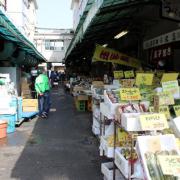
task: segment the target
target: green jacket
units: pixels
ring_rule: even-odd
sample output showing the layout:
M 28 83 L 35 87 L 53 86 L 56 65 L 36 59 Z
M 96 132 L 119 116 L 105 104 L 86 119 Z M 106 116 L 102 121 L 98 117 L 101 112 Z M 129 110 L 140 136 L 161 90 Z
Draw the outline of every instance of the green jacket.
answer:
M 50 86 L 48 77 L 46 76 L 48 75 L 42 74 L 41 74 L 36 78 L 35 83 L 35 89 L 38 94 L 43 93 L 46 91 L 50 90 Z

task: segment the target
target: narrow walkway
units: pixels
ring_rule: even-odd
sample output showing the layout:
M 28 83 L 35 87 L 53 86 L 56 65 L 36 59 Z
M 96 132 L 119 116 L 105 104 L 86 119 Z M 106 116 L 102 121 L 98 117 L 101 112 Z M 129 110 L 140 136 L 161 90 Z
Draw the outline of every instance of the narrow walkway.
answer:
M 16 133 L 10 135 L 8 139 L 8 144 L 1 148 L 0 149 L 0 179 L 6 180 L 7 179 L 30 180 L 102 180 L 101 176 L 100 163 L 97 139 L 91 134 L 91 114 L 76 111 L 74 107 L 72 96 L 65 94 L 62 89 L 52 92 L 52 109 L 49 118 L 46 120 L 42 120 L 38 119 L 25 123 L 17 129 Z M 26 142 L 26 145 L 22 144 Z

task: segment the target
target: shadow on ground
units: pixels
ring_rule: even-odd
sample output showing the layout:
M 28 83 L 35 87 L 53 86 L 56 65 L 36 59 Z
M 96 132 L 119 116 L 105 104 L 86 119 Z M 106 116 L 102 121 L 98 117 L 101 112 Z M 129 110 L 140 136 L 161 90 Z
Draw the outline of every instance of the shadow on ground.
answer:
M 52 104 L 53 112 L 51 112 L 48 119 L 44 120 L 38 119 L 35 126 L 33 131 L 28 140 L 25 147 L 12 172 L 11 175 L 12 178 L 23 180 L 100 180 L 102 179 L 101 175 L 98 143 L 96 138 L 92 135 L 91 128 L 91 117 L 90 113 L 78 112 L 74 109 L 73 100 L 72 96 L 65 94 L 62 89 L 52 92 Z

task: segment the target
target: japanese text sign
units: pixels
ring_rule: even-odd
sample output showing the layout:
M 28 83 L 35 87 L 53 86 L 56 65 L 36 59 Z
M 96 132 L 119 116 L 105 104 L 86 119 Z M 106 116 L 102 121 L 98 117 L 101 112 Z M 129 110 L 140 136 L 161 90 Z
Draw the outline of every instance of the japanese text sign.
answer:
M 150 73 L 137 73 L 136 80 L 136 85 L 138 86 L 142 84 L 143 85 L 152 85 L 154 74 Z
M 140 119 L 141 127 L 143 131 L 161 130 L 168 128 L 168 125 L 167 120 L 164 114 L 160 114 L 156 113 L 154 114 L 140 115 Z
M 164 73 L 162 77 L 161 82 L 164 82 L 177 80 L 177 78 L 179 74 L 180 73 Z
M 132 88 L 134 86 L 135 82 L 135 80 L 133 79 L 122 79 L 121 82 L 122 87 L 125 88 Z
M 137 68 L 141 67 L 141 62 L 139 60 L 122 53 L 119 52 L 115 50 L 98 45 L 96 45 L 96 47 L 92 60 L 93 58 L 93 62 L 102 61 L 102 62 L 106 62 L 115 63 L 127 66 Z
M 125 78 L 132 78 L 136 75 L 134 75 L 134 71 L 132 70 L 130 71 L 124 71 Z
M 159 106 L 162 105 L 173 105 L 174 103 L 174 98 L 172 94 L 168 92 L 160 92 L 159 94 L 158 92 Z
M 161 168 L 164 175 L 168 175 L 179 176 L 180 174 L 180 156 L 178 155 L 159 155 L 158 158 L 159 163 Z
M 180 96 L 180 92 L 178 84 L 178 81 L 176 80 L 174 81 L 172 81 L 162 82 L 163 91 L 165 92 L 169 92 L 173 94 L 174 98 L 179 98 Z
M 180 116 L 180 105 L 177 105 L 173 106 L 175 113 L 177 117 Z
M 114 72 L 114 77 L 115 79 L 119 79 L 124 77 L 124 75 L 123 71 L 114 71 L 113 74 Z
M 121 88 L 120 90 L 120 94 L 121 100 L 130 101 L 136 100 L 140 100 L 141 98 L 140 92 L 138 88 Z

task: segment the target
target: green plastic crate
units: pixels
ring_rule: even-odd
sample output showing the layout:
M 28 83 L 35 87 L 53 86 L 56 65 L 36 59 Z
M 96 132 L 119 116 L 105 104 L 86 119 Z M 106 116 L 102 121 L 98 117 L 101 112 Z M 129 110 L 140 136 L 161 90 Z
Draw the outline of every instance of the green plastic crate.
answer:
M 86 101 L 76 101 L 76 107 L 78 111 L 85 111 L 86 109 Z

